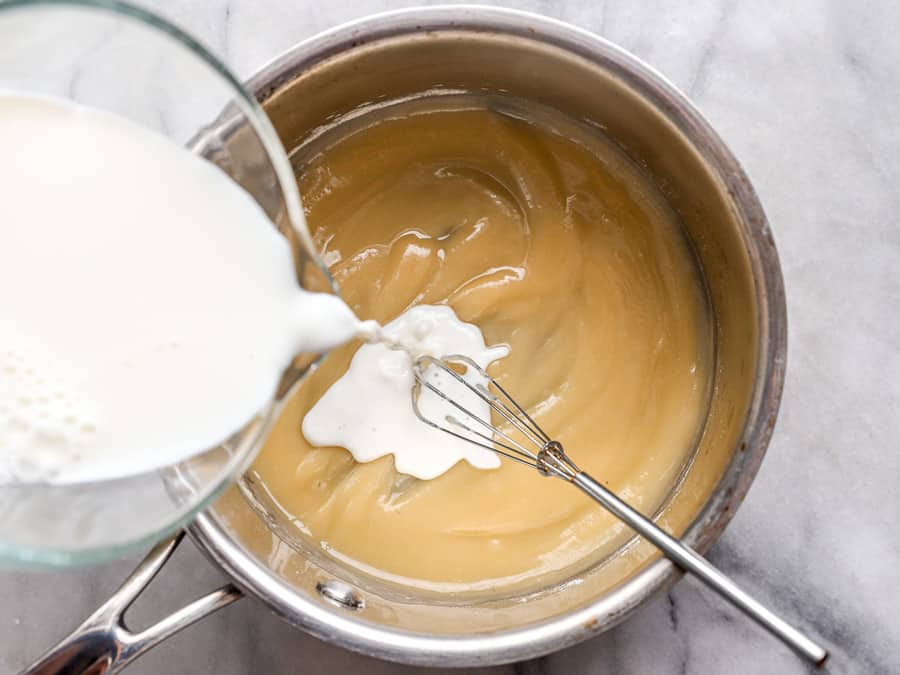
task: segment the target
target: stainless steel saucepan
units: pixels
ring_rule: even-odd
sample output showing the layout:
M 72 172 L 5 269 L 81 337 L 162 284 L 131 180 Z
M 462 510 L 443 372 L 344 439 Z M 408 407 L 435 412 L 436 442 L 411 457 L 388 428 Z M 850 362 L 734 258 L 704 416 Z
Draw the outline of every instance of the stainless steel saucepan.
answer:
M 613 44 L 577 28 L 537 15 L 485 7 L 447 6 L 379 14 L 338 28 L 295 46 L 256 75 L 248 84 L 268 113 L 288 152 L 329 122 L 370 103 L 449 90 L 501 92 L 555 108 L 592 125 L 616 141 L 652 176 L 680 217 L 696 251 L 714 315 L 715 346 L 714 393 L 701 439 L 679 488 L 672 493 L 656 520 L 701 553 L 719 537 L 751 484 L 770 440 L 782 391 L 786 350 L 786 309 L 777 252 L 762 209 L 748 179 L 731 153 L 694 106 L 658 73 Z M 574 572 L 567 582 L 520 597 L 440 598 L 411 595 L 364 577 L 334 560 L 280 536 L 277 516 L 265 513 L 264 499 L 247 478 L 189 525 L 188 536 L 233 579 L 233 584 L 209 594 L 140 634 L 132 634 L 122 625 L 121 614 L 163 564 L 179 538 L 160 543 L 115 596 L 67 640 L 36 665 L 32 672 L 113 672 L 179 629 L 244 595 L 264 603 L 291 624 L 332 643 L 376 657 L 412 664 L 471 666 L 510 662 L 559 650 L 610 628 L 680 576 L 676 568 L 645 541 L 633 540 L 615 556 Z

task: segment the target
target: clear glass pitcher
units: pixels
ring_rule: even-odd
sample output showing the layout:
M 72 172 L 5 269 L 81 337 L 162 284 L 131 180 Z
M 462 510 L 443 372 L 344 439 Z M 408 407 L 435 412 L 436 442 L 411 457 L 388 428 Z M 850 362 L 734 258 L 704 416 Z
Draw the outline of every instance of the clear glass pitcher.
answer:
M 149 127 L 217 164 L 258 201 L 273 223 L 291 244 L 298 280 L 307 290 L 332 291 L 330 277 L 319 261 L 306 227 L 293 171 L 278 136 L 260 106 L 216 57 L 185 33 L 146 10 L 111 0 L 13 0 L 0 3 L 0 90 L 31 92 L 69 99 L 88 106 L 108 110 Z M 284 374 L 275 400 L 219 447 L 200 449 L 192 459 L 147 473 L 98 482 L 66 485 L 34 484 L 0 484 L 0 562 L 34 565 L 64 565 L 105 559 L 153 541 L 186 523 L 244 470 L 260 446 L 284 398 L 311 365 L 316 355 L 300 355 Z

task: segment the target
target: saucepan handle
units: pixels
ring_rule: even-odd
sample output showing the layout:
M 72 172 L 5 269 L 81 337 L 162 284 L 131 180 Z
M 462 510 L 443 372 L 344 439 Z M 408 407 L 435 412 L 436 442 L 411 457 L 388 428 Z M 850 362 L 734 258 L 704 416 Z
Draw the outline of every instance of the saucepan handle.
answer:
M 183 538 L 185 532 L 181 531 L 157 544 L 111 597 L 74 631 L 31 666 L 21 675 L 106 675 L 118 672 L 147 651 L 172 635 L 215 611 L 232 603 L 242 596 L 241 591 L 232 584 L 227 584 L 187 605 L 142 631 L 132 632 L 125 625 L 124 614 L 164 565 Z

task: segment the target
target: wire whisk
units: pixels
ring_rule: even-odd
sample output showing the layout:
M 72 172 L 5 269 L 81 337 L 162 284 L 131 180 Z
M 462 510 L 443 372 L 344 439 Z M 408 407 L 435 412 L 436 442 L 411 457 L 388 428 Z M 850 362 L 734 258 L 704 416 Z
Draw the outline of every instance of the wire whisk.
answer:
M 442 358 L 423 356 L 415 360 L 413 367 L 415 379 L 412 391 L 412 404 L 417 417 L 425 423 L 462 440 L 498 453 L 506 458 L 535 469 L 542 475 L 556 477 L 573 484 L 657 547 L 679 568 L 695 576 L 798 653 L 821 667 L 829 657 L 826 650 L 753 598 L 697 553 L 667 533 L 579 468 L 565 452 L 562 445 L 548 435 L 516 400 L 475 361 L 463 355 L 450 355 Z M 485 409 L 479 401 L 487 404 L 502 426 L 494 425 L 492 414 L 486 419 L 472 409 L 478 407 Z M 427 392 L 437 397 L 424 409 L 423 398 Z

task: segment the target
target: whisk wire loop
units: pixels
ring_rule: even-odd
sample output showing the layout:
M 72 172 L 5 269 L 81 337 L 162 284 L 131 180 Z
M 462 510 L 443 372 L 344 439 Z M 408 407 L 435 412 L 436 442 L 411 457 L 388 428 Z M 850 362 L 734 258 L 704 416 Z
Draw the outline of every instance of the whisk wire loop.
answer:
M 512 426 L 536 446 L 538 451 L 551 440 L 520 405 L 475 361 L 465 355 L 449 355 L 439 359 L 428 356 L 421 357 L 415 362 L 422 375 L 430 367 L 439 368 L 479 397 Z M 475 371 L 483 380 L 502 394 L 502 398 L 493 393 L 488 387 L 481 383 L 473 384 L 451 367 L 453 365 L 462 365 Z M 487 427 L 499 432 L 491 423 L 478 418 Z M 436 391 L 435 387 L 430 387 L 431 391 Z M 450 400 L 445 395 L 443 400 Z
M 415 364 L 414 371 L 416 379 L 413 395 L 413 404 L 414 412 L 420 420 L 431 426 L 463 440 L 498 453 L 520 463 L 536 468 L 538 456 L 506 433 L 464 406 L 427 380 L 425 374 L 428 368 L 435 367 L 450 375 L 498 412 L 516 428 L 531 439 L 531 435 L 526 427 L 518 423 L 509 411 L 503 411 L 495 402 L 495 397 L 486 388 L 478 387 L 467 381 L 442 360 L 427 356 L 418 358 Z M 462 434 L 450 427 L 439 424 L 424 414 L 419 406 L 420 392 L 422 386 L 459 411 L 467 418 L 476 422 L 484 428 L 488 433 L 481 432 L 453 415 L 445 415 L 444 421 L 456 428 L 462 429 L 472 435 Z M 476 368 L 487 377 L 486 373 L 473 361 L 465 357 L 458 357 L 468 366 Z M 486 442 L 476 441 L 472 434 Z
M 536 469 L 543 475 L 555 475 L 571 481 L 578 469 L 564 454 L 561 446 L 550 438 L 533 419 L 477 362 L 463 355 L 449 355 L 440 359 L 428 356 L 419 357 L 414 364 L 415 383 L 413 393 L 413 408 L 418 418 L 433 427 L 466 441 L 500 454 L 508 458 Z M 485 403 L 503 419 L 528 442 L 534 446 L 533 451 L 514 438 L 503 428 L 497 426 L 489 419 L 475 413 L 428 380 L 427 373 L 434 367 L 452 378 Z M 468 419 L 477 423 L 484 431 L 480 431 L 453 415 L 444 415 L 443 420 L 448 426 L 439 423 L 424 414 L 419 404 L 422 386 L 460 412 Z M 474 370 L 483 382 L 470 382 L 452 366 Z

